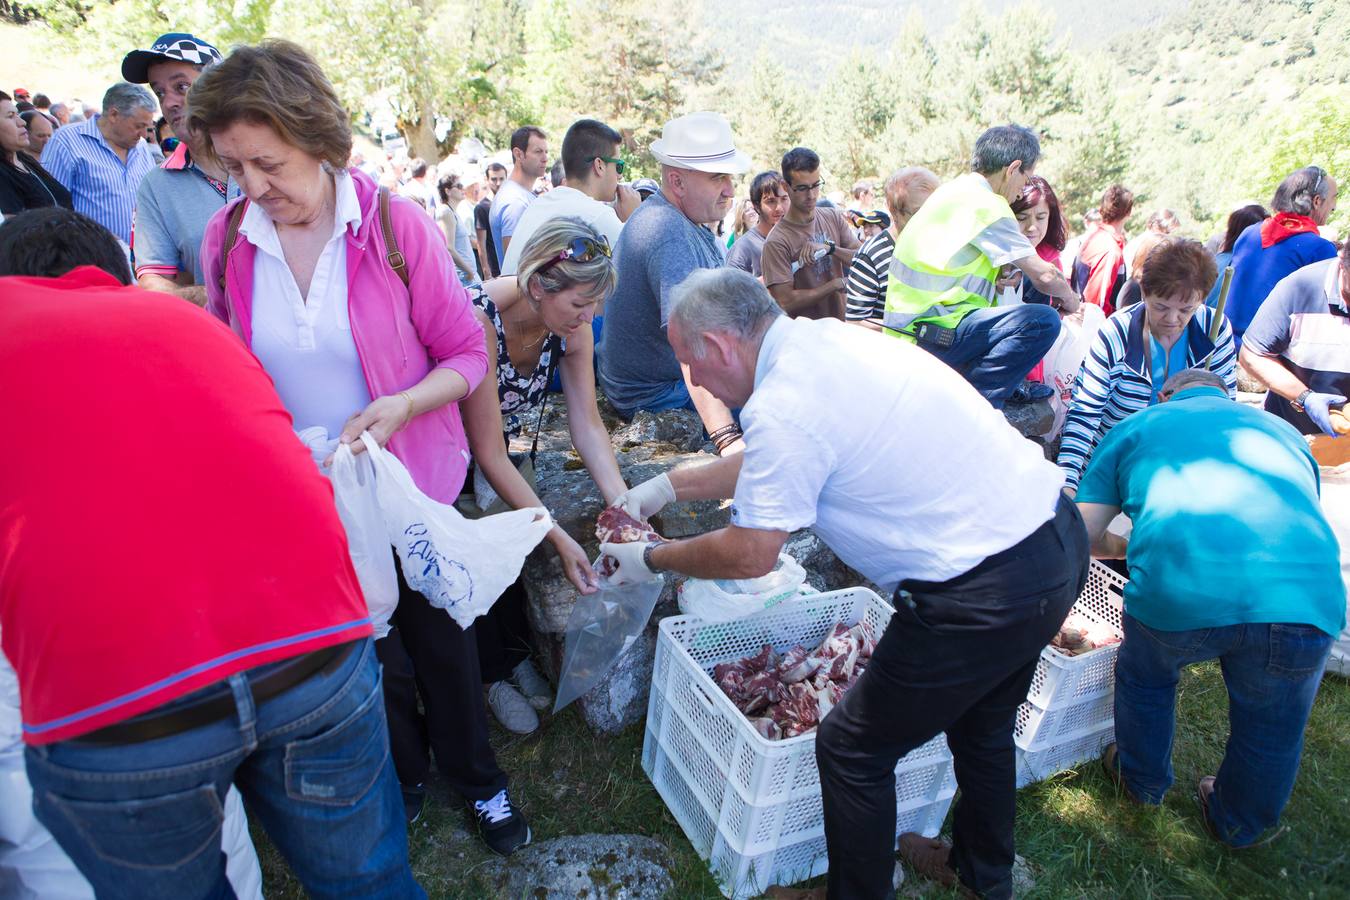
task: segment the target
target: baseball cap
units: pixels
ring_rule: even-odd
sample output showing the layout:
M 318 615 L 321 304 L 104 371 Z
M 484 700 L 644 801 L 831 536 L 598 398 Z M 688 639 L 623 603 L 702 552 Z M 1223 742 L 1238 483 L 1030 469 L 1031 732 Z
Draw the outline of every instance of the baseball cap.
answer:
M 657 192 L 661 189 L 655 179 L 647 178 L 636 179 L 632 184 L 633 189 L 641 194 L 652 194 Z
M 165 61 L 177 61 L 204 67 L 220 61 L 223 56 L 215 46 L 187 33 L 166 33 L 157 38 L 149 49 L 132 51 L 124 57 L 121 69 L 123 78 L 129 83 L 148 83 L 148 70 L 151 65 Z

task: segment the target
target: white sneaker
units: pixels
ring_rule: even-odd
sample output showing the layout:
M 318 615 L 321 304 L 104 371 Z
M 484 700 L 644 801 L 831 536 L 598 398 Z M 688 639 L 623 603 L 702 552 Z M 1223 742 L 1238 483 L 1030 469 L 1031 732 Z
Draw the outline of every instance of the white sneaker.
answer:
M 519 663 L 513 670 L 512 677 L 520 692 L 535 710 L 547 710 L 553 703 L 553 696 L 550 684 L 537 670 L 528 658 Z
M 537 730 L 539 723 L 537 714 L 531 705 L 509 682 L 499 681 L 491 684 L 487 691 L 488 706 L 501 725 L 509 731 L 518 734 L 529 734 Z

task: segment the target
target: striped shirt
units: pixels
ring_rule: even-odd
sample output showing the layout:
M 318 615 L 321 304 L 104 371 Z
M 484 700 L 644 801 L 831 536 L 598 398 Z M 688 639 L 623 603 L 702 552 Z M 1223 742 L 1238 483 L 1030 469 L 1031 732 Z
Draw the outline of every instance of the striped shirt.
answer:
M 44 148 L 40 161 L 44 168 L 71 192 L 74 210 L 87 216 L 105 227 L 124 243 L 130 244 L 133 218 L 138 190 L 143 177 L 155 167 L 155 161 L 147 144 L 143 140 L 128 152 L 125 164 L 103 136 L 98 126 L 100 116 L 58 129 Z
M 888 276 L 895 243 L 889 230 L 883 230 L 864 242 L 855 255 L 846 281 L 846 320 L 884 319 Z
M 1065 422 L 1057 464 L 1065 471 L 1067 487 L 1076 488 L 1094 449 L 1108 431 L 1128 416 L 1151 405 L 1153 398 L 1152 371 L 1144 360 L 1146 303 L 1139 303 L 1112 314 L 1098 333 L 1080 371 Z M 1216 342 L 1211 342 L 1208 333 L 1215 311 L 1202 305 L 1189 322 L 1185 335 L 1187 346 L 1187 368 L 1208 366 L 1226 384 L 1230 397 L 1236 398 L 1236 354 L 1231 327 L 1225 318 L 1221 323 Z

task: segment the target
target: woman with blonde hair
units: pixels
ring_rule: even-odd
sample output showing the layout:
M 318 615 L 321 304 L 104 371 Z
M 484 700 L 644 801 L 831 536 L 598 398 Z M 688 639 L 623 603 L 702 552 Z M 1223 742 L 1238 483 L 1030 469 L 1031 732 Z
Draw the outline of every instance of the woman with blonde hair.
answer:
M 561 217 L 542 224 L 527 241 L 515 275 L 496 278 L 470 288 L 486 340 L 490 374 L 461 405 L 475 468 L 474 485 L 479 509 L 490 510 L 494 493 L 510 508 L 543 507 L 532 485 L 534 456 L 552 374 L 559 370 L 572 442 L 607 505 L 626 489 L 596 402 L 591 320 L 616 283 L 610 248 L 604 237 L 579 218 Z M 539 726 L 536 711 L 551 704 L 549 686 L 530 663 L 523 590 L 517 581 L 474 626 L 489 707 L 507 730 L 527 734 Z M 584 594 L 596 590 L 590 562 L 581 546 L 558 525 L 547 536 L 559 556 L 565 576 Z M 535 440 L 528 457 L 513 461 L 508 452 L 509 439 L 523 434 Z

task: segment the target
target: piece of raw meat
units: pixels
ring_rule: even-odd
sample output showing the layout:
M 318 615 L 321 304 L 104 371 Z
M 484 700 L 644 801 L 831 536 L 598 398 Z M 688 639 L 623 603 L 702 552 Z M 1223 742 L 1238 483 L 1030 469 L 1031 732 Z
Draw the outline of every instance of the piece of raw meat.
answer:
M 751 718 L 750 721 L 755 730 L 763 737 L 769 740 L 777 740 L 782 737 L 781 730 L 771 717 L 761 717 Z
M 779 678 L 786 684 L 793 684 L 803 681 L 808 678 L 821 667 L 822 661 L 819 657 L 811 655 L 803 645 L 796 645 L 784 655 L 778 667 Z
M 758 672 L 769 671 L 777 668 L 779 664 L 779 658 L 771 645 L 765 644 L 755 656 L 746 658 L 744 662 L 748 665 L 751 672 Z
M 660 540 L 659 536 L 649 524 L 634 518 L 620 507 L 608 507 L 597 517 L 596 536 L 600 543 L 628 543 L 642 541 Z M 604 577 L 612 576 L 617 570 L 617 563 L 611 557 L 605 556 L 598 561 L 597 572 Z
M 743 693 L 744 701 L 740 707 L 743 712 L 748 715 L 766 707 L 778 701 L 781 693 L 781 685 L 777 678 L 770 672 L 760 672 L 750 677 L 744 684 Z

